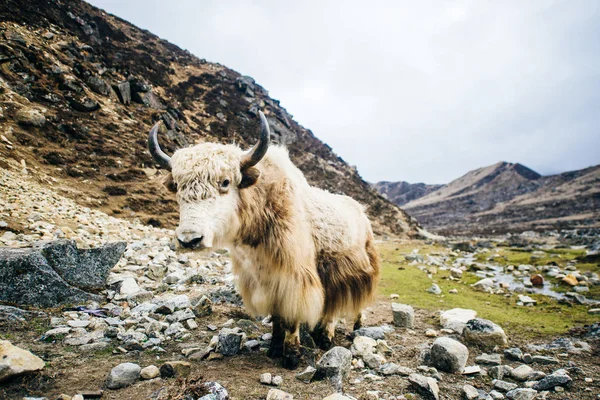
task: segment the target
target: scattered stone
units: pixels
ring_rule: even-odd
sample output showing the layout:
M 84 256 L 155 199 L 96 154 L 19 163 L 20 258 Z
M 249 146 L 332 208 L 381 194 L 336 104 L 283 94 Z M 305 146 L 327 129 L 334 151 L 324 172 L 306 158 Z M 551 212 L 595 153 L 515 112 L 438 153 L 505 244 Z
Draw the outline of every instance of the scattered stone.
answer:
M 480 318 L 475 318 L 467 322 L 464 330 L 463 331 L 463 335 L 466 343 L 477 345 L 484 348 L 493 348 L 497 346 L 503 347 L 507 345 L 507 338 L 503 329 L 499 326 L 491 321 Z
M 492 400 L 502 400 L 505 398 L 503 394 L 495 390 L 493 390 L 489 392 L 489 396 L 490 396 Z M 485 399 L 488 400 L 490 399 Z
M 395 364 L 396 363 L 386 363 L 380 367 L 379 372 L 385 376 L 394 375 L 408 376 L 415 372 L 413 369 Z
M 354 331 L 353 330 L 352 337 L 360 336 L 364 336 L 377 340 L 381 339 L 381 340 L 385 339 L 385 334 L 384 330 L 380 327 L 364 327 L 359 329 Z
M 457 268 L 451 268 L 450 271 L 451 276 L 455 278 L 460 279 L 462 278 L 463 272 L 461 269 Z
M 538 382 L 533 386 L 533 389 L 538 391 L 551 390 L 558 386 L 564 387 L 565 386 L 570 386 L 572 382 L 572 378 L 565 373 L 561 373 L 555 372 L 554 373 L 545 377 Z
M 67 97 L 69 104 L 74 110 L 82 112 L 92 112 L 100 109 L 99 103 L 92 99 L 86 96 L 82 97 Z
M 140 378 L 141 368 L 138 364 L 132 363 L 122 363 L 113 368 L 110 372 L 107 378 L 106 383 L 107 388 L 112 389 L 118 389 L 126 387 L 131 385 L 137 381 Z
M 397 294 L 391 294 L 390 297 L 391 300 L 395 300 L 399 299 L 399 295 Z
M 495 379 L 502 379 L 506 376 L 510 376 L 510 372 L 512 371 L 512 367 L 511 367 L 507 365 L 500 365 L 498 366 L 494 366 L 490 367 L 487 371 L 489 376 Z
M 414 324 L 414 309 L 409 305 L 402 304 L 396 303 L 391 304 L 393 316 L 393 321 L 395 326 L 403 328 L 413 328 Z
M 563 282 L 571 286 L 575 286 L 578 285 L 578 280 L 576 276 L 572 274 L 568 274 L 562 278 L 562 282 Z
M 532 368 L 527 365 L 520 365 L 520 366 L 513 369 L 510 373 L 511 377 L 519 381 L 524 381 L 522 382 L 529 380 L 529 376 L 535 371 Z
M 297 379 L 303 382 L 308 383 L 312 380 L 317 370 L 313 367 L 312 366 L 308 366 L 305 370 L 297 374 L 296 375 L 296 379 Z
M 209 393 L 209 394 L 202 396 L 196 400 L 227 400 L 230 398 L 228 392 L 223 386 L 216 382 L 209 381 L 204 383 L 205 387 Z
M 240 328 L 223 328 L 220 332 L 218 336 L 218 344 L 216 350 L 219 353 L 225 356 L 232 356 L 239 353 L 244 335 Z
M 317 374 L 318 378 L 328 378 L 337 390 L 341 390 L 343 380 L 347 375 L 351 368 L 352 354 L 349 350 L 343 347 L 336 346 L 325 353 L 317 363 Z
M 281 386 L 281 385 L 283 382 L 283 378 L 280 376 L 273 376 L 271 382 L 272 385 L 275 386 Z
M 44 361 L 30 352 L 13 345 L 8 341 L 4 340 L 0 340 L 0 382 L 18 375 L 39 371 L 43 369 L 45 365 Z
M 293 395 L 278 389 L 270 389 L 268 393 L 267 394 L 266 400 L 293 400 Z
M 377 369 L 381 367 L 382 365 L 386 363 L 386 359 L 381 355 L 376 353 L 368 352 L 364 354 L 363 355 L 363 360 L 366 365 L 370 368 L 373 369 Z
M 322 399 L 325 400 L 353 400 L 355 399 L 344 395 L 340 393 L 334 393 Z
M 493 287 L 494 283 L 492 279 L 490 278 L 484 278 L 473 284 L 473 287 L 477 290 L 483 291 L 487 291 Z
M 259 380 L 261 384 L 271 385 L 272 377 L 270 373 L 264 373 L 260 375 L 260 379 Z
M 537 303 L 537 301 L 530 297 L 525 295 L 519 295 L 518 298 L 518 303 L 521 303 L 521 305 L 530 306 L 536 305 Z
M 530 281 L 533 286 L 538 287 L 543 287 L 544 285 L 544 280 L 541 274 L 535 274 L 530 276 Z
M 466 364 L 469 353 L 467 347 L 455 340 L 447 337 L 441 337 L 436 339 L 431 349 L 430 355 L 433 366 L 440 370 L 453 373 L 456 372 L 462 372 Z
M 478 356 L 477 355 L 475 362 L 479 364 L 485 365 L 496 366 L 501 365 L 501 358 L 500 354 L 490 354 L 484 353 Z
M 210 299 L 206 296 L 204 294 L 202 297 L 193 303 L 193 311 L 196 317 L 200 318 L 211 314 L 212 312 L 212 303 Z
M 353 355 L 353 356 L 357 356 L 362 357 L 367 353 L 373 353 L 377 345 L 377 341 L 371 338 L 364 336 L 356 336 L 353 341 L 353 343 L 350 349 Z
M 517 361 L 521 361 L 523 356 L 523 353 L 521 349 L 517 348 L 511 348 L 504 350 L 504 356 L 512 360 Z
M 479 365 L 475 365 L 473 366 L 469 366 L 465 367 L 462 373 L 464 375 L 473 375 L 481 373 L 481 367 L 477 366 Z
M 548 356 L 536 355 L 532 357 L 532 362 L 535 363 L 543 364 L 547 365 L 552 364 L 558 364 L 558 360 L 556 358 Z
M 120 101 L 125 105 L 126 105 L 130 104 L 131 100 L 131 89 L 129 81 L 125 81 L 116 85 L 114 88 L 118 96 Z
M 162 378 L 181 378 L 179 377 L 185 378 L 190 375 L 191 369 L 191 363 L 184 361 L 170 361 L 164 363 L 160 368 L 160 374 Z
M 448 293 L 451 294 L 458 294 L 458 290 L 454 288 L 455 289 L 450 289 Z
M 439 388 L 437 383 L 435 379 L 430 377 L 426 377 L 422 375 L 414 373 L 416 374 L 411 374 L 408 378 L 411 388 L 426 400 L 439 400 Z
M 463 398 L 466 400 L 474 400 L 479 398 L 479 393 L 476 388 L 471 385 L 467 385 L 469 384 L 463 386 L 462 391 L 463 389 Z
M 514 400 L 532 400 L 536 397 L 538 392 L 536 390 L 529 388 L 518 388 L 507 392 L 506 395 L 507 399 Z
M 450 310 L 441 312 L 440 315 L 440 323 L 443 328 L 450 329 L 460 334 L 462 334 L 465 326 L 468 321 L 475 318 L 477 314 L 475 310 L 471 310 L 459 308 L 455 308 Z
M 589 309 L 588 312 L 589 314 L 594 315 L 599 315 L 600 313 L 600 308 L 592 308 L 594 309 Z
M 518 387 L 518 385 L 513 383 L 508 382 L 501 380 L 497 379 L 493 381 L 494 387 L 496 389 L 503 392 L 508 392 Z
M 441 287 L 440 289 L 439 285 L 438 285 L 434 283 L 429 289 L 427 289 L 428 292 L 433 294 L 436 295 L 440 295 L 442 292 Z
M 16 113 L 15 118 L 18 123 L 25 126 L 43 127 L 46 123 L 46 119 L 44 115 L 40 110 L 33 108 L 23 107 Z
M 431 329 L 427 329 L 425 333 L 425 336 L 428 337 L 436 337 L 438 336 L 438 332 L 435 330 Z
M 141 369 L 140 376 L 142 379 L 149 380 L 155 378 L 159 375 L 160 371 L 159 371 L 158 367 L 154 366 L 155 365 L 151 365 Z

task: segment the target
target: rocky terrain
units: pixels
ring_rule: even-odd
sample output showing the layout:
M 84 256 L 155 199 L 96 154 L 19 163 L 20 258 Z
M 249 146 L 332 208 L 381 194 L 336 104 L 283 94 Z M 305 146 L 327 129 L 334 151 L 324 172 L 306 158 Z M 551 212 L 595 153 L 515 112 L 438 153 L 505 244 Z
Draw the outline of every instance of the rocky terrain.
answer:
M 365 313 L 366 327 L 352 333 L 342 322 L 336 330 L 336 346 L 328 352 L 316 350 L 305 336 L 305 358 L 298 371 L 286 370 L 265 354 L 271 337 L 269 317 L 254 319 L 246 314 L 234 287 L 228 252 L 183 252 L 174 246 L 171 230 L 149 226 L 137 220 L 122 220 L 80 205 L 35 181 L 32 171 L 21 168 L 5 170 L 0 177 L 0 224 L 4 232 L 0 237 L 0 285 L 11 277 L 6 271 L 28 274 L 24 266 L 39 269 L 40 279 L 56 279 L 45 272 L 48 264 L 24 260 L 21 267 L 13 267 L 14 253 L 35 247 L 64 281 L 88 288 L 87 297 L 73 304 L 54 295 L 65 287 L 39 284 L 25 288 L 5 286 L 4 301 L 13 292 L 19 293 L 0 306 L 0 398 L 89 399 L 303 399 L 528 399 L 597 398 L 600 376 L 598 357 L 598 310 L 599 288 L 598 265 L 590 262 L 598 252 L 597 237 L 571 232 L 568 240 L 581 246 L 561 252 L 555 244 L 568 238 L 533 234 L 501 237 L 494 241 L 456 242 L 434 246 L 417 241 L 379 243 L 384 263 L 380 297 Z M 89 277 L 83 264 L 72 271 L 82 276 L 65 276 L 52 260 L 108 259 L 114 250 L 123 255 L 104 277 Z M 538 279 L 552 292 L 566 290 L 560 301 L 541 291 Z M 94 279 L 107 279 L 102 290 L 94 289 Z M 20 234 L 12 230 L 13 221 L 20 221 Z M 79 248 L 75 253 L 64 243 L 72 243 Z M 513 266 L 517 256 L 526 262 Z M 55 299 L 55 305 L 43 304 L 48 299 Z M 577 262 L 579 255 L 592 258 Z M 489 313 L 497 306 L 499 314 Z
M 413 184 L 403 181 L 395 182 L 381 181 L 372 185 L 375 189 L 390 201 L 399 206 L 402 206 L 414 200 L 421 198 L 442 187 L 444 185 L 430 185 L 423 183 L 417 183 Z
M 390 200 L 403 207 L 410 215 L 414 217 L 428 230 L 443 234 L 494 234 L 532 230 L 542 231 L 556 229 L 591 228 L 600 228 L 600 166 L 549 176 L 542 176 L 536 172 L 520 164 L 502 162 L 472 171 L 446 185 L 441 186 L 417 184 L 417 189 L 403 183 L 379 183 L 374 186 Z
M 137 218 L 154 226 L 172 228 L 177 221 L 176 204 L 173 197 L 159 183 L 162 171 L 157 169 L 146 149 L 147 132 L 156 121 L 163 120 L 162 146 L 170 152 L 180 147 L 206 141 L 238 144 L 249 148 L 256 140 L 259 108 L 267 115 L 275 141 L 287 146 L 293 159 L 312 184 L 336 193 L 348 194 L 365 205 L 378 234 L 417 236 L 417 224 L 401 210 L 372 190 L 359 174 L 309 131 L 298 124 L 286 110 L 252 79 L 218 64 L 208 62 L 120 19 L 79 0 L 31 2 L 8 0 L 0 6 L 0 107 L 0 167 L 5 168 L 9 162 L 23 162 L 30 168 L 38 168 L 49 176 L 53 185 L 60 186 L 64 194 L 80 203 L 126 219 Z

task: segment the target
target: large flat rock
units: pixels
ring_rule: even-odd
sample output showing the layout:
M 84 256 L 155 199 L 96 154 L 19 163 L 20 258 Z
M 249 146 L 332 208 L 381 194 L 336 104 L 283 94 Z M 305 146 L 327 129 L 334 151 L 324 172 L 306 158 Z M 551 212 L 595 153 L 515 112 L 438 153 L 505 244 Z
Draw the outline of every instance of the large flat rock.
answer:
M 125 249 L 125 243 L 113 243 L 97 249 L 79 250 L 73 241 L 55 241 L 39 244 L 33 248 L 24 249 L 0 248 L 0 302 L 5 304 L 40 307 L 53 307 L 84 302 L 91 300 L 101 301 L 102 297 L 89 291 L 100 291 L 104 287 L 108 273 L 120 258 Z

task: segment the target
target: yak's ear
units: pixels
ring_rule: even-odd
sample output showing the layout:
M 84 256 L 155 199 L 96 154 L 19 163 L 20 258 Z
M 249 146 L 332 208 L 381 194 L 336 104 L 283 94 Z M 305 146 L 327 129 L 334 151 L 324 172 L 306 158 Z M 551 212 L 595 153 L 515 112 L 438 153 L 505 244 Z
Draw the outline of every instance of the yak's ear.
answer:
M 243 189 L 251 186 L 255 184 L 260 176 L 260 172 L 257 168 L 253 167 L 249 167 L 241 171 L 242 173 L 242 179 L 238 187 L 239 189 Z
M 163 179 L 162 183 L 170 192 L 175 193 L 177 192 L 177 185 L 173 179 L 172 173 L 169 172 Z

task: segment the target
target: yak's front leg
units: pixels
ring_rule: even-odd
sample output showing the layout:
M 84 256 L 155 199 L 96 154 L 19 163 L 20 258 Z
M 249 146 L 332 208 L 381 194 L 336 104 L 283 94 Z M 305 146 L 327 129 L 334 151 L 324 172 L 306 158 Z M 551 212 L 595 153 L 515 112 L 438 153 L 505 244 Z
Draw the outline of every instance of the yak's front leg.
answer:
M 299 322 L 292 323 L 286 324 L 285 341 L 284 346 L 283 363 L 283 367 L 289 369 L 296 369 L 299 365 L 302 355 L 302 351 L 299 334 Z
M 283 356 L 284 344 L 285 336 L 286 336 L 283 324 L 281 317 L 277 316 L 272 316 L 271 320 L 272 324 L 272 338 L 270 346 L 266 356 L 273 358 L 278 358 Z

